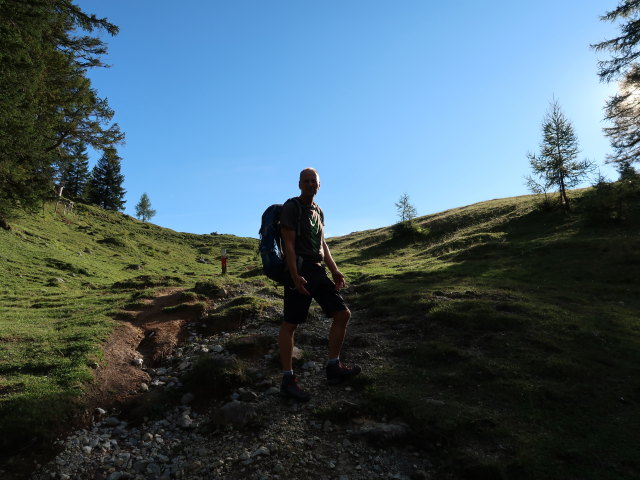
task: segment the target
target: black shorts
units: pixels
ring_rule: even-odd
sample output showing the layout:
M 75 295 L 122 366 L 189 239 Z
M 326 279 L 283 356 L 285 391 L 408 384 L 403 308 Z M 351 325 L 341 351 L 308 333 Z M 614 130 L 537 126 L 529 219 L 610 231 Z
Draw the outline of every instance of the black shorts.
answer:
M 306 320 L 312 299 L 315 299 L 320 306 L 327 317 L 332 317 L 335 313 L 348 309 L 342 297 L 336 289 L 333 281 L 328 278 L 325 268 L 320 264 L 309 261 L 303 261 L 299 274 L 307 280 L 305 287 L 312 295 L 306 295 L 302 294 L 296 290 L 290 277 L 285 285 L 284 304 L 284 321 L 289 323 L 296 324 L 302 323 Z

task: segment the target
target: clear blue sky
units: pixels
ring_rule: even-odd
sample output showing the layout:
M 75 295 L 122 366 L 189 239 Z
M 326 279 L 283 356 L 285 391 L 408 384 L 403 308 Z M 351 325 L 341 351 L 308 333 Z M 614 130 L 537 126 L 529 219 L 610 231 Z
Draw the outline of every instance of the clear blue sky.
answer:
M 617 0 L 464 0 L 457 2 L 417 0 L 333 0 L 322 2 L 294 0 L 189 0 L 178 3 L 166 0 L 78 0 L 83 10 L 107 18 L 121 28 L 118 36 L 100 35 L 108 42 L 110 67 L 89 73 L 101 96 L 107 97 L 127 138 L 120 150 L 127 193 L 126 213 L 132 215 L 142 192 L 147 192 L 157 213 L 152 222 L 175 230 L 196 233 L 214 232 L 256 237 L 263 209 L 298 194 L 297 182 L 300 169 L 311 165 L 320 171 L 321 189 L 316 199 L 325 212 L 327 237 L 396 223 L 395 201 L 406 191 L 420 216 L 490 199 L 527 194 L 522 178 L 530 172 L 526 152 L 537 152 L 541 136 L 541 122 L 554 96 L 575 128 L 583 156 L 603 165 L 610 144 L 603 134 L 602 106 L 616 87 L 600 83 L 596 73 L 598 56 L 589 45 L 613 36 L 617 27 L 598 19 L 617 5 Z M 617 176 L 611 167 L 600 167 L 611 180 Z

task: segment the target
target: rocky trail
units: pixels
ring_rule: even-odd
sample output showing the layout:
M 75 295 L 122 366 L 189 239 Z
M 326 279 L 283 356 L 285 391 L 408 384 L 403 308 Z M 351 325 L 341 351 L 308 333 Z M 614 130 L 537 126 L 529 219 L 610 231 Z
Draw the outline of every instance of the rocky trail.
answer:
M 310 402 L 302 404 L 279 396 L 280 373 L 276 340 L 279 327 L 279 311 L 226 326 L 226 331 L 203 324 L 201 306 L 170 309 L 184 301 L 184 292 L 173 288 L 152 299 L 129 306 L 108 345 L 102 365 L 96 365 L 96 382 L 86 394 L 86 408 L 82 426 L 56 441 L 56 455 L 49 463 L 39 466 L 31 476 L 32 480 L 69 479 L 113 480 L 126 479 L 328 479 L 345 480 L 370 479 L 433 479 L 432 465 L 424 452 L 413 446 L 410 424 L 363 407 L 362 387 L 367 381 L 366 371 L 384 365 L 398 333 L 366 322 L 365 312 L 354 312 L 342 359 L 363 366 L 363 374 L 349 383 L 327 387 L 324 372 L 329 321 L 314 311 L 296 336 L 296 371 L 304 388 L 312 394 Z M 216 300 L 218 305 L 233 299 L 227 294 Z

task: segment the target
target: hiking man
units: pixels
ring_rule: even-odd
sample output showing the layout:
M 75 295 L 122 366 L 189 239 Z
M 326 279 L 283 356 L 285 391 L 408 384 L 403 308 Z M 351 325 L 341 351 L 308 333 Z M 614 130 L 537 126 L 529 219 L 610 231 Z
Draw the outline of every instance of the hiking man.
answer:
M 279 345 L 283 376 L 281 392 L 299 401 L 308 401 L 310 397 L 298 384 L 292 368 L 292 355 L 294 343 L 294 333 L 298 326 L 306 320 L 312 298 L 316 300 L 323 310 L 326 316 L 333 319 L 329 334 L 329 359 L 326 367 L 327 383 L 337 384 L 348 378 L 358 374 L 362 369 L 358 366 L 348 367 L 341 362 L 339 357 L 351 314 L 338 290 L 345 286 L 345 278 L 336 266 L 324 237 L 324 218 L 322 210 L 313 200 L 320 187 L 320 179 L 317 171 L 312 168 L 306 168 L 300 173 L 299 186 L 301 193 L 299 197 L 289 200 L 284 204 L 280 218 L 281 234 L 284 244 L 285 259 L 290 277 L 285 285 L 284 304 L 284 319 L 279 334 Z M 323 262 L 330 270 L 333 281 L 328 278 Z

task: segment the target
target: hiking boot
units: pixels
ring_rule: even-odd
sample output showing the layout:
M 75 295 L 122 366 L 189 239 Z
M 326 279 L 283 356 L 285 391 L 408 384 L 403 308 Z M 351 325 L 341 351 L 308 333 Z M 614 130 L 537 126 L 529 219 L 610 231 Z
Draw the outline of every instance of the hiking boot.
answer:
M 303 390 L 298 384 L 298 380 L 296 375 L 284 375 L 281 386 L 281 394 L 288 397 L 292 398 L 300 402 L 305 402 L 309 401 L 310 397 L 309 393 Z
M 341 383 L 343 381 L 360 373 L 362 369 L 357 365 L 352 366 L 354 367 L 349 367 L 340 362 L 332 364 L 328 364 L 326 367 L 327 382 L 329 385 L 333 385 Z

